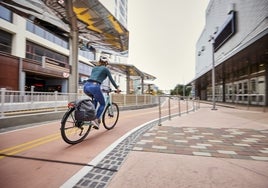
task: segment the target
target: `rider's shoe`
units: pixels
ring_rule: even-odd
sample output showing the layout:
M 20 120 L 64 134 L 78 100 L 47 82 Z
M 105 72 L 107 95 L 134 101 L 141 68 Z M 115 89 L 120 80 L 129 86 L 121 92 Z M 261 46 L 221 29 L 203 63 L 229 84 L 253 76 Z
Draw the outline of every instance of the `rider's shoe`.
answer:
M 93 128 L 98 130 L 99 128 L 100 119 L 95 119 L 93 122 Z
M 100 119 L 96 119 L 97 123 L 100 124 L 101 122 L 101 120 Z

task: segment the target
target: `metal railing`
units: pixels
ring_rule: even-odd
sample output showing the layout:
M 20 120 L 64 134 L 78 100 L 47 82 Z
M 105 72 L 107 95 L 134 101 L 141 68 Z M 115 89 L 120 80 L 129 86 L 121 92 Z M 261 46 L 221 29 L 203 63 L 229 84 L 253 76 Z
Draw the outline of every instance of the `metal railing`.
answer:
M 88 96 L 83 93 L 72 93 L 50 92 L 36 92 L 32 90 L 30 91 L 13 91 L 7 90 L 4 88 L 0 88 L 0 97 L 1 101 L 0 106 L 0 118 L 4 117 L 9 113 L 18 112 L 18 111 L 41 110 L 50 109 L 50 111 L 58 111 L 63 109 L 66 110 L 68 102 L 80 99 L 88 98 Z M 135 106 L 139 106 L 144 105 L 153 104 L 157 105 L 158 101 L 157 96 L 147 95 L 136 95 L 130 94 L 132 95 L 118 94 L 112 94 L 112 100 L 120 106 L 118 107 Z
M 176 116 L 180 116 L 183 114 L 198 110 L 200 107 L 200 102 L 199 98 L 184 97 L 178 96 L 173 96 L 166 95 L 162 96 L 158 96 L 159 115 L 159 120 L 158 125 L 161 126 L 162 119 L 163 120 L 167 120 L 167 119 L 171 120 L 171 118 Z M 168 111 L 168 115 L 164 117 L 162 117 L 162 113 L 163 107 L 162 108 L 163 101 L 167 101 L 168 103 L 168 108 L 167 106 Z M 173 114 L 171 111 L 171 100 L 177 102 L 177 109 Z M 182 110 L 182 103 L 184 103 L 183 106 L 185 109 L 186 110 Z

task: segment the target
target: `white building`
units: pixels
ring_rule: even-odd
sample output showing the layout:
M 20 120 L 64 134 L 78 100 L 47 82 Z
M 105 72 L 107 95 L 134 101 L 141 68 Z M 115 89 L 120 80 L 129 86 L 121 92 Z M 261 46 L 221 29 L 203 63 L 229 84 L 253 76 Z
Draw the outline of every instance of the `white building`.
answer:
M 240 1 L 232 0 L 211 0 L 206 10 L 206 23 L 202 33 L 196 45 L 196 73 L 194 83 L 195 95 L 203 100 L 213 100 L 223 102 L 237 103 L 255 105 L 268 105 L 268 14 L 268 0 L 255 0 L 257 1 L 247 0 Z M 213 61 L 215 66 L 215 77 L 212 75 L 213 65 Z M 213 79 L 215 78 L 215 87 L 213 87 Z M 214 42 L 214 54 L 213 51 L 213 40 Z M 213 91 L 215 94 L 213 98 Z
M 82 92 L 83 88 L 83 82 L 89 78 L 94 62 L 98 61 L 101 54 L 107 54 L 112 65 L 110 68 L 115 81 L 119 84 L 122 93 L 134 93 L 138 88 L 142 89 L 137 93 L 144 93 L 144 79 L 155 79 L 154 77 L 139 70 L 135 66 L 127 64 L 128 42 L 129 33 L 126 28 L 127 20 L 127 0 L 103 1 L 104 5 L 98 1 L 87 1 L 85 2 L 81 0 L 73 1 L 73 10 L 76 17 L 76 25 L 73 27 L 79 27 L 79 41 L 74 44 L 72 39 L 77 37 L 69 37 L 75 34 L 69 27 L 74 24 L 68 25 L 61 20 L 71 19 L 67 16 L 66 1 L 56 1 L 47 5 L 45 0 L 36 1 L 34 4 L 29 0 L 21 1 L 15 6 L 12 1 L 5 0 L 5 2 L 0 1 L 0 87 L 10 90 L 16 90 L 27 91 L 33 89 L 37 91 Z M 77 60 L 73 46 L 76 46 L 78 42 L 79 47 Z M 110 85 L 108 79 L 104 85 Z M 137 81 L 140 85 L 135 87 Z
M 68 92 L 68 78 L 71 73 L 72 75 L 72 66 L 69 62 L 70 48 L 68 35 L 64 35 L 69 31 L 65 31 L 60 20 L 56 26 L 34 16 L 27 18 L 23 17 L 0 5 L 0 75 L 0 87 L 12 90 L 30 90 L 34 86 L 34 91 L 51 91 Z M 96 61 L 103 52 L 99 50 L 79 50 L 78 65 L 78 72 L 77 70 L 79 86 L 77 90 L 81 91 L 83 81 L 88 79 L 93 66 L 92 62 Z M 119 72 L 112 71 L 116 81 L 120 84 L 122 90 L 125 90 L 126 84 L 122 78 L 123 74 Z M 116 55 L 110 54 L 110 59 L 115 59 Z M 30 3 L 30 0 L 24 3 Z M 55 15 L 52 19 L 56 19 Z M 40 0 L 40 6 L 42 3 Z

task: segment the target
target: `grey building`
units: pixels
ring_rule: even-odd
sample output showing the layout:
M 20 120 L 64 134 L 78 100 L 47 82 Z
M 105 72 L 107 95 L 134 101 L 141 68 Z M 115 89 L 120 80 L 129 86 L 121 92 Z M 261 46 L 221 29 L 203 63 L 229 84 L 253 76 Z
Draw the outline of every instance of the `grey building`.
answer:
M 193 82 L 195 96 L 203 100 L 254 105 L 268 105 L 268 15 L 268 0 L 211 0 L 206 10 L 206 22 L 202 33 L 196 45 L 196 69 L 195 78 Z

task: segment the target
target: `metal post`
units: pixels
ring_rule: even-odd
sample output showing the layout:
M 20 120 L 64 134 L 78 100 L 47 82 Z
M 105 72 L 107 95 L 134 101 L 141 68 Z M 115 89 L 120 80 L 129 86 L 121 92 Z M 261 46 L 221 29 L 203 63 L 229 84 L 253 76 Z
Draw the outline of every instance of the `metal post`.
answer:
M 158 125 L 161 126 L 161 96 L 158 97 L 158 101 L 159 105 L 158 103 L 159 107 L 159 121 Z
M 195 111 L 195 102 L 193 98 L 192 97 L 192 101 L 193 111 Z
M 189 113 L 188 106 L 188 96 L 186 99 L 186 112 Z
M 30 98 L 31 102 L 31 110 L 33 108 L 34 98 L 34 94 L 33 96 L 34 92 L 34 86 L 31 86 L 31 100 Z
M 4 110 L 5 98 L 6 88 L 1 88 L 1 117 L 4 117 Z
M 213 36 L 211 39 L 212 41 L 212 99 L 213 105 L 212 110 L 217 110 L 215 106 L 216 106 L 215 99 L 215 67 L 214 52 L 214 45 L 215 41 Z
M 179 116 L 181 116 L 181 110 L 180 101 L 180 97 L 178 97 L 178 102 L 179 112 Z
M 169 120 L 171 120 L 171 115 L 170 102 L 170 96 L 168 99 L 168 106 L 169 116 Z
M 58 91 L 54 91 L 54 96 L 55 102 L 54 106 L 55 104 L 54 109 L 54 111 L 57 112 L 58 111 L 57 108 L 57 103 L 58 97 L 57 99 L 58 95 Z

